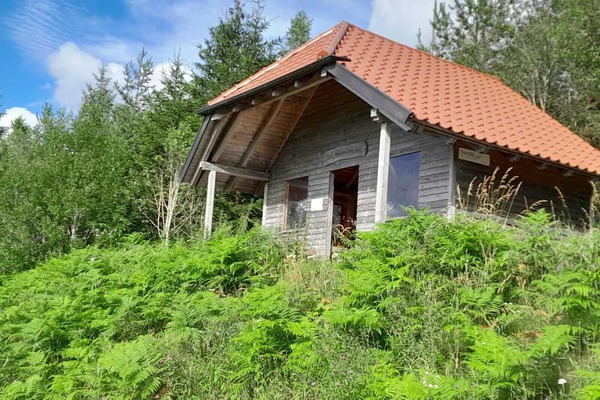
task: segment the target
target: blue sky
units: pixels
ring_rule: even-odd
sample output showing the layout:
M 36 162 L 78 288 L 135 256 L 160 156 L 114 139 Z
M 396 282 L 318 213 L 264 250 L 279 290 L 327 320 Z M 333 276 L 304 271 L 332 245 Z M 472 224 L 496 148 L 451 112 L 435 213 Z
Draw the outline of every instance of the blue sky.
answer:
M 156 71 L 161 71 L 177 51 L 190 66 L 197 60 L 197 45 L 206 37 L 209 27 L 214 26 L 233 0 L 0 0 L 0 109 L 7 114 L 0 121 L 0 126 L 9 125 L 11 120 L 21 114 L 29 124 L 35 124 L 35 116 L 45 103 L 76 111 L 80 105 L 82 89 L 100 65 L 104 63 L 113 79 L 120 80 L 123 64 L 135 58 L 143 46 L 154 61 Z M 265 15 L 270 22 L 269 36 L 279 36 L 284 34 L 293 15 L 300 10 L 306 11 L 313 20 L 312 36 L 329 28 L 343 19 L 409 45 L 416 45 L 416 32 L 420 28 L 427 34 L 430 30 L 428 21 L 432 15 L 433 0 L 264 0 Z M 158 84 L 159 73 L 155 73 Z

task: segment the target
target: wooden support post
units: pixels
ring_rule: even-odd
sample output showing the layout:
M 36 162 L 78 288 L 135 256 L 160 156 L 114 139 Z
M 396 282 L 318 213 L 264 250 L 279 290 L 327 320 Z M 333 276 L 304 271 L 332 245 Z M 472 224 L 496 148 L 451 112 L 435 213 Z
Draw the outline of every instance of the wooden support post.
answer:
M 378 161 L 377 180 L 375 208 L 375 223 L 385 222 L 387 214 L 387 195 L 390 155 L 391 133 L 391 122 L 386 121 L 381 122 L 380 131 L 379 152 Z
M 263 203 L 262 212 L 262 225 L 264 228 L 266 224 L 267 212 L 268 190 L 269 185 L 267 181 L 264 185 Z
M 205 218 L 204 221 L 204 239 L 210 237 L 212 230 L 212 225 L 214 205 L 215 192 L 216 182 L 216 171 L 210 170 L 208 176 L 208 182 L 206 196 Z
M 332 254 L 333 236 L 333 221 L 335 186 L 335 175 L 332 171 L 329 175 L 329 189 L 327 201 L 326 233 L 326 237 L 324 253 L 323 255 L 327 258 L 331 258 Z
M 449 200 L 448 204 L 447 213 L 448 220 L 452 221 L 455 219 L 456 209 L 456 189 L 457 191 L 456 182 L 456 164 L 454 154 L 454 140 L 449 145 L 449 191 L 448 195 Z

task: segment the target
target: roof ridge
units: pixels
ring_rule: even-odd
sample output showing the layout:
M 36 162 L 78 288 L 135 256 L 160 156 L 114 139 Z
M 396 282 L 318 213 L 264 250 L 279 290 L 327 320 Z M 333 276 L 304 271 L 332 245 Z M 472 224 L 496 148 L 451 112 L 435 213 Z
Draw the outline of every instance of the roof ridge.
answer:
M 348 24 L 352 27 L 362 31 L 362 32 L 370 34 L 378 37 L 386 41 L 405 48 L 409 49 L 409 50 L 418 52 L 424 55 L 437 60 L 442 61 L 451 65 L 456 66 L 471 72 L 474 72 L 487 78 L 492 80 L 497 81 L 507 86 L 505 82 L 501 78 L 459 63 L 454 61 L 445 59 L 423 50 L 401 43 L 382 35 L 364 28 L 358 26 L 353 24 Z
M 339 26 L 339 31 L 328 49 L 327 55 L 332 56 L 334 55 L 336 50 L 345 36 L 350 26 L 355 26 L 344 19 L 332 29 Z

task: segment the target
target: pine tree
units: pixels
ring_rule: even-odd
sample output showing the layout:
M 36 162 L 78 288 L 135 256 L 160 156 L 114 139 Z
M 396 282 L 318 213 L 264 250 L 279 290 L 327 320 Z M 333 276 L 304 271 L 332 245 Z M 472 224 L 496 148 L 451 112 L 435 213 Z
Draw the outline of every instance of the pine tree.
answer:
M 219 19 L 219 24 L 209 29 L 209 36 L 199 48 L 199 55 L 200 61 L 195 64 L 197 71 L 194 78 L 196 91 L 195 95 L 204 103 L 228 88 L 239 82 L 275 60 L 276 56 L 275 50 L 280 41 L 279 39 L 267 39 L 263 36 L 270 24 L 263 15 L 264 8 L 261 0 L 255 0 L 253 8 L 248 11 L 240 0 L 234 0 L 233 6 L 228 9 L 226 15 Z
M 148 108 L 148 100 L 151 93 L 154 88 L 150 85 L 151 79 L 154 72 L 153 61 L 143 47 L 135 62 L 131 61 L 124 66 L 123 73 L 125 81 L 123 85 L 115 84 L 116 90 L 126 104 L 136 111 L 142 110 Z
M 310 38 L 310 33 L 313 20 L 303 11 L 298 11 L 291 21 L 290 27 L 286 33 L 284 40 L 285 45 L 282 52 L 290 51 L 298 47 L 307 42 Z

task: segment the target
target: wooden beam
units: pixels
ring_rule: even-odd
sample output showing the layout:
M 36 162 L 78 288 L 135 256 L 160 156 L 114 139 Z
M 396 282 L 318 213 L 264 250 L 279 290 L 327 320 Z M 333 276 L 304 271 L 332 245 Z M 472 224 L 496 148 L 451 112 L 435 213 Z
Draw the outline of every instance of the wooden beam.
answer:
M 521 160 L 521 155 L 520 155 L 512 154 L 514 155 L 510 155 L 508 160 L 512 163 L 517 162 Z
M 595 199 L 597 196 L 597 190 L 596 186 L 597 182 L 595 178 L 594 179 L 590 179 L 589 182 L 591 186 L 591 191 L 589 207 L 589 233 L 593 232 L 593 229 L 595 225 Z
M 384 122 L 388 122 L 389 120 L 382 115 L 377 108 L 372 108 L 370 111 L 370 117 L 374 122 L 378 122 L 382 123 Z
M 387 214 L 387 195 L 390 157 L 391 131 L 392 124 L 389 122 L 382 122 L 380 128 L 379 152 L 378 159 L 377 182 L 375 205 L 375 223 L 385 222 Z
M 450 221 L 454 220 L 456 212 L 456 185 L 456 164 L 454 150 L 454 144 L 448 146 L 449 148 L 449 194 L 449 199 L 447 212 L 447 216 Z
M 219 119 L 217 125 L 213 128 L 212 132 L 209 132 L 210 136 L 207 146 L 202 154 L 200 158 L 200 162 L 205 160 L 208 154 L 209 154 L 217 140 L 219 135 L 225 124 L 225 119 Z M 197 185 L 199 181 L 202 170 L 198 164 L 195 171 L 191 181 L 192 185 Z
M 285 99 L 282 99 L 278 102 L 273 104 L 269 110 L 263 121 L 261 126 L 255 135 L 254 135 L 252 140 L 245 152 L 238 166 L 242 168 L 246 167 L 257 146 L 280 111 Z M 230 191 L 234 187 L 238 177 L 233 176 L 228 182 L 225 187 L 225 191 Z
M 446 144 L 450 145 L 454 145 L 455 142 L 456 144 L 457 138 L 455 137 L 447 137 L 446 140 Z M 420 128 L 423 129 L 422 125 L 420 125 Z
M 266 104 L 277 101 L 282 100 L 288 97 L 310 89 L 323 83 L 333 79 L 331 76 L 327 76 L 323 77 L 319 76 L 315 76 L 297 87 L 295 85 L 291 85 L 288 90 L 284 92 L 280 95 L 264 101 L 260 104 Z
M 412 127 L 408 120 L 411 115 L 411 111 L 377 88 L 344 67 L 336 63 L 335 65 L 330 66 L 323 68 L 331 75 L 343 86 L 371 106 L 375 108 L 388 119 L 405 131 L 410 131 Z
M 231 120 L 227 127 L 221 135 L 222 137 L 217 147 L 211 155 L 210 152 L 205 153 L 206 157 L 201 160 L 206 161 L 210 160 L 214 161 L 218 161 L 218 159 L 224 150 L 226 144 L 228 139 L 232 135 L 235 130 L 236 125 L 238 124 L 241 119 L 239 117 L 240 113 L 236 113 L 233 120 Z
M 271 97 L 276 98 L 276 97 L 280 97 L 285 94 L 286 94 L 286 89 L 284 88 L 276 88 L 271 91 Z
M 207 127 L 212 119 L 212 114 L 205 117 L 203 122 L 195 137 L 193 145 L 190 152 L 187 157 L 183 168 L 180 174 L 180 180 L 184 182 L 187 175 L 188 177 L 188 170 L 189 170 L 193 160 L 195 159 L 198 148 L 206 132 Z M 192 179 L 188 181 L 193 184 L 193 175 Z
M 270 181 L 271 178 L 271 174 L 263 172 L 250 170 L 248 169 L 231 166 L 203 161 L 200 163 L 200 167 L 204 170 L 213 171 L 230 175 L 236 176 L 262 181 Z
M 486 145 L 480 144 L 475 144 L 473 145 L 474 149 L 472 150 L 479 152 L 479 153 L 488 154 L 490 150 L 490 147 Z
M 368 145 L 366 141 L 361 142 L 353 143 L 337 147 L 327 151 L 323 154 L 324 164 L 326 166 L 333 164 L 339 161 L 362 157 L 366 156 L 368 149 Z
M 228 110 L 220 110 L 212 115 L 212 120 L 221 120 L 225 118 L 231 111 L 231 109 L 226 109 Z
M 333 229 L 333 219 L 335 187 L 335 175 L 333 172 L 329 172 L 329 188 L 327 200 L 327 207 L 326 228 L 325 247 L 323 256 L 327 258 L 331 258 L 332 253 Z
M 235 125 L 239 120 L 239 113 L 235 112 L 230 119 L 226 122 L 226 119 L 221 119 L 218 124 L 214 129 L 210 137 L 209 143 L 207 145 L 200 159 L 200 162 L 208 160 L 213 149 L 222 133 L 223 131 L 226 135 L 231 131 Z M 202 169 L 199 164 L 191 182 L 194 186 L 197 185 L 201 178 L 202 173 Z
M 204 239 L 210 237 L 212 230 L 212 225 L 214 205 L 215 192 L 216 182 L 216 171 L 213 170 L 209 172 L 208 179 L 207 191 L 206 196 L 206 200 L 204 224 Z

